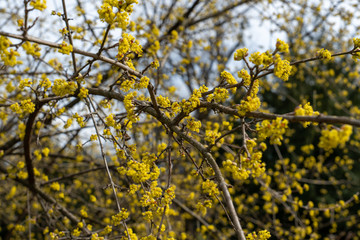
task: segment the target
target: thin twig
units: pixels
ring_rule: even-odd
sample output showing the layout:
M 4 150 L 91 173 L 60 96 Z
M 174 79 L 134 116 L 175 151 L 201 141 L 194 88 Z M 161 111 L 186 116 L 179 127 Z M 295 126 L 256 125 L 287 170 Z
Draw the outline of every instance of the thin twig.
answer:
M 68 19 L 66 7 L 65 0 L 62 0 L 63 11 L 64 11 L 63 15 L 63 19 L 65 22 L 68 33 L 69 43 L 74 47 L 73 42 L 71 34 L 71 30 L 69 24 L 69 19 Z M 76 63 L 76 59 L 74 51 L 71 52 L 73 63 L 74 72 L 76 73 L 77 71 Z
M 102 157 L 111 186 L 115 199 L 119 214 L 121 212 L 121 208 L 119 200 L 117 194 L 115 186 L 115 184 L 113 181 L 108 164 L 106 158 L 106 157 L 101 139 L 99 131 L 95 120 L 93 114 L 90 115 L 93 122 L 94 127 L 96 132 L 99 144 Z M 86 100 L 89 111 L 90 113 L 91 111 L 91 109 L 90 104 L 95 112 L 96 110 L 96 109 L 90 97 L 89 96 Z M 122 223 L 127 233 L 128 239 L 131 240 L 125 220 L 122 220 Z

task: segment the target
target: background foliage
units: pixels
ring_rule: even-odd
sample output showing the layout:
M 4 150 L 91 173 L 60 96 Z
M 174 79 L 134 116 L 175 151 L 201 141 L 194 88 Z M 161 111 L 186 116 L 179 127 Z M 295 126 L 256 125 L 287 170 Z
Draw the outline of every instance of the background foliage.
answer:
M 151 0 L 58 1 L 32 0 L 15 1 L 1 0 L 0 5 L 0 54 L 1 58 L 0 81 L 0 208 L 0 239 L 277 239 L 360 239 L 359 191 L 360 187 L 359 146 L 360 109 L 358 61 L 360 49 L 358 5 L 357 1 L 312 1 L 294 0 L 261 1 L 233 0 L 213 1 Z

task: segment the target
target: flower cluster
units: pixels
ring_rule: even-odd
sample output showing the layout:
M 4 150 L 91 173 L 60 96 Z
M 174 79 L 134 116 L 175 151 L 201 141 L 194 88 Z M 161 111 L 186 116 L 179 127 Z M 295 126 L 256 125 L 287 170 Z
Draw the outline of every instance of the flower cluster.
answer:
M 55 79 L 54 82 L 52 89 L 52 91 L 55 95 L 59 96 L 63 96 L 67 94 L 74 94 L 77 88 L 77 84 L 74 82 L 69 82 L 63 79 Z
M 214 144 L 216 139 L 220 137 L 221 136 L 221 132 L 220 134 L 217 130 L 206 130 L 205 134 L 205 138 L 204 139 L 212 144 Z
M 270 238 L 271 236 L 271 235 L 267 230 L 264 230 L 260 231 L 258 233 L 254 232 L 250 233 L 246 236 L 246 240 L 266 240 Z
M 360 48 L 360 38 L 353 38 L 353 42 L 355 50 L 357 48 Z
M 238 72 L 238 77 L 243 79 L 243 85 L 245 86 L 249 86 L 251 83 L 251 77 L 247 70 L 243 69 L 242 70 Z
M 112 226 L 108 225 L 107 225 L 101 233 L 102 235 L 106 235 L 112 232 Z
M 98 11 L 99 17 L 102 20 L 100 21 L 107 22 L 109 24 L 111 24 L 115 22 L 115 13 L 113 11 L 113 7 L 108 3 L 104 1 L 103 5 L 101 7 Z
M 63 28 L 58 31 L 62 34 L 63 37 L 67 35 L 69 32 L 66 28 Z
M 43 74 L 41 77 L 41 79 L 39 85 L 39 86 L 43 88 L 44 90 L 45 91 L 50 88 L 52 84 L 50 80 L 48 80 L 50 79 L 46 77 L 46 74 Z
M 332 56 L 330 51 L 326 49 L 322 49 L 324 48 L 320 49 L 320 50 L 316 52 L 316 56 L 321 59 L 323 59 L 330 60 Z
M 20 18 L 22 19 L 18 19 L 17 22 L 17 23 L 19 27 L 23 27 L 24 21 L 24 19 Z
M 20 139 L 23 140 L 23 139 L 25 135 L 26 126 L 23 122 L 19 122 L 17 131 L 16 132 Z
M 151 63 L 151 67 L 157 69 L 160 65 L 158 60 L 156 60 Z
M 173 202 L 172 201 L 175 197 L 175 192 L 176 186 L 172 186 L 170 187 L 164 191 L 164 195 L 161 201 L 162 203 L 162 205 L 169 205 Z
M 212 198 L 216 198 L 217 195 L 219 195 L 219 191 L 217 185 L 214 181 L 211 181 L 208 179 L 202 183 L 202 192 L 206 194 L 210 197 Z
M 263 60 L 262 56 L 260 52 L 255 52 L 251 54 L 249 58 L 249 61 L 258 66 L 262 65 Z
M 231 173 L 234 180 L 244 180 L 248 179 L 250 174 L 250 170 L 244 168 L 240 168 L 237 164 L 229 159 L 228 159 L 222 163 L 225 171 Z
M 314 111 L 312 107 L 309 102 L 304 105 L 299 105 L 295 110 L 295 116 L 318 116 L 319 114 L 319 112 L 318 111 Z M 304 122 L 301 124 L 305 127 L 309 126 L 312 123 L 310 122 Z
M 59 71 L 63 69 L 61 62 L 58 62 L 60 61 L 56 58 L 52 58 L 54 59 L 51 59 L 48 61 L 49 65 L 53 67 L 55 71 L 56 70 Z
M 270 144 L 274 144 L 281 145 L 281 140 L 283 140 L 283 136 L 286 131 L 288 127 L 288 120 L 277 117 L 276 119 L 271 121 L 267 120 L 263 120 L 261 123 L 257 123 L 256 128 L 258 135 L 259 140 L 262 141 L 269 137 L 270 137 Z
M 22 115 L 25 113 L 31 113 L 35 111 L 35 104 L 30 100 L 32 99 L 27 99 L 20 102 L 20 105 L 17 103 L 12 104 L 10 107 L 11 110 L 16 113 Z
M 41 53 L 40 52 L 41 49 L 37 43 L 35 43 L 31 44 L 31 43 L 27 41 L 23 43 L 22 47 L 26 52 L 26 53 L 35 57 L 40 57 Z
M 76 118 L 76 120 L 80 127 L 85 127 L 86 123 L 84 122 L 84 118 L 77 113 L 76 113 L 72 116 L 75 120 Z
M 213 93 L 208 95 L 207 100 L 209 102 L 214 101 L 218 103 L 224 102 L 229 97 L 229 93 L 227 89 L 219 87 L 217 89 L 216 87 Z
M 142 47 L 139 42 L 139 41 L 135 39 L 136 38 L 131 35 L 123 32 L 122 37 L 119 41 L 118 53 L 117 57 L 118 59 L 122 59 L 126 53 L 131 52 L 133 52 L 141 56 L 142 52 Z
M 134 79 L 126 79 L 128 80 L 124 80 L 121 84 L 120 89 L 125 92 L 127 92 L 134 87 L 135 81 Z
M 128 228 L 127 231 L 125 230 L 123 235 L 125 235 L 121 237 L 120 240 L 126 240 L 131 239 L 136 240 L 138 239 L 137 235 L 133 232 L 132 228 Z M 92 238 L 91 240 L 93 240 Z
M 163 108 L 167 108 L 171 106 L 171 103 L 168 97 L 163 97 L 162 95 L 158 95 L 160 96 L 157 96 L 157 99 L 156 97 L 158 105 Z
M 239 61 L 245 58 L 248 54 L 248 50 L 247 48 L 243 48 L 241 49 L 237 49 L 234 55 L 234 60 Z
M 213 206 L 213 200 L 209 199 L 206 199 L 206 200 L 198 202 L 197 203 L 195 207 L 196 211 L 199 212 L 204 216 L 206 215 L 207 211 L 208 208 L 212 208 Z
M 225 79 L 228 84 L 232 85 L 237 84 L 237 82 L 235 78 L 230 73 L 226 71 L 222 71 L 224 72 L 221 72 L 220 76 L 224 79 Z M 236 90 L 236 88 L 232 88 L 233 94 Z
M 41 11 L 45 10 L 47 6 L 46 5 L 46 0 L 31 0 L 30 5 L 30 6 L 35 7 L 33 8 Z
M 148 52 L 150 56 L 155 56 L 157 52 L 160 48 L 160 42 L 157 40 L 151 45 L 150 46 L 148 49 Z
M 22 63 L 20 62 L 22 61 L 17 61 L 16 56 L 20 56 L 20 54 L 12 49 L 8 50 L 11 44 L 11 42 L 7 37 L 1 36 L 0 37 L 0 53 L 1 59 L 4 63 L 4 65 L 11 66 Z
M 140 119 L 138 118 L 140 117 L 136 116 L 134 108 L 136 107 L 133 104 L 133 100 L 137 94 L 137 92 L 133 92 L 126 95 L 124 101 L 124 105 L 127 112 L 127 116 L 130 121 L 132 122 L 136 122 Z
M 257 143 L 252 139 L 248 139 L 246 142 L 246 146 L 247 150 L 244 154 L 240 155 L 241 159 L 241 168 L 244 169 L 249 170 L 249 171 L 254 177 L 258 177 L 265 172 L 265 163 L 262 162 L 262 153 L 257 146 Z M 265 145 L 266 146 L 265 144 L 259 144 L 261 149 L 262 147 L 261 145 Z
M 249 60 L 251 62 L 258 66 L 263 65 L 265 66 L 263 67 L 267 67 L 273 62 L 273 58 L 270 52 L 268 51 L 267 51 L 263 53 L 257 52 L 251 54 Z
M 285 81 L 287 81 L 290 75 L 292 67 L 291 68 L 290 62 L 286 60 L 282 60 L 279 54 L 276 54 L 275 57 L 275 61 L 274 59 L 275 64 L 274 71 L 274 75 Z
M 122 175 L 126 174 L 127 176 L 132 178 L 135 183 L 139 183 L 144 182 L 148 180 L 153 180 L 157 179 L 160 173 L 160 169 L 156 166 L 155 162 L 158 158 L 153 154 L 143 154 L 141 160 L 141 161 L 130 160 L 127 164 L 127 167 L 119 167 L 118 170 Z
M 174 44 L 178 38 L 178 32 L 176 30 L 172 30 L 171 32 L 170 43 Z
M 161 188 L 157 186 L 157 181 L 152 181 L 150 185 L 150 190 L 145 192 L 142 197 L 140 201 L 141 206 L 144 207 L 149 207 L 149 210 L 153 211 L 160 210 L 157 208 L 161 205 L 158 204 L 161 204 L 161 201 L 159 201 L 163 193 Z M 152 214 L 146 213 L 145 216 L 146 214 L 148 218 L 154 214 Z
M 261 103 L 259 98 L 257 96 L 251 97 L 253 96 L 249 96 L 245 99 L 247 100 L 241 100 L 240 104 L 237 107 L 236 105 L 237 112 L 238 110 L 239 115 L 244 116 L 245 116 L 246 113 L 249 112 L 255 111 L 260 108 Z
M 105 119 L 105 124 L 109 127 L 114 127 L 116 122 L 115 122 L 113 114 L 108 115 Z
M 127 209 L 123 208 L 122 208 L 120 212 L 115 215 L 114 214 L 111 218 L 113 227 L 114 226 L 116 226 L 120 225 L 121 221 L 122 221 L 128 218 L 129 214 L 127 211 Z
M 187 121 L 186 127 L 190 130 L 196 132 L 198 132 L 198 134 L 201 127 L 201 121 L 196 121 L 193 117 L 189 117 L 188 116 Z
M 276 50 L 279 52 L 287 53 L 289 52 L 289 48 L 288 44 L 283 41 L 279 39 L 277 39 L 276 46 Z
M 61 47 L 58 50 L 58 52 L 68 55 L 73 51 L 73 46 L 71 44 L 67 44 L 64 40 L 59 46 Z
M 22 79 L 21 79 L 19 84 L 19 88 L 22 90 L 26 87 L 30 87 L 33 83 L 32 79 L 26 78 Z
M 181 105 L 177 102 L 173 102 L 171 105 L 172 114 L 174 114 L 174 115 L 180 112 L 181 110 Z
M 207 87 L 203 85 L 199 89 L 195 89 L 192 94 L 188 100 L 183 99 L 180 103 L 180 105 L 183 111 L 187 114 L 189 113 L 198 106 L 200 105 L 200 98 L 202 97 L 202 93 L 203 93 L 209 90 L 208 89 Z
M 323 150 L 328 151 L 337 147 L 343 148 L 344 147 L 346 142 L 349 141 L 350 137 L 352 133 L 352 126 L 350 125 L 344 125 L 339 129 L 331 128 L 331 126 L 327 126 L 327 129 L 322 130 L 321 133 L 320 141 L 318 145 L 319 147 L 325 149 Z
M 83 99 L 87 97 L 88 95 L 88 89 L 87 89 L 83 87 L 82 87 L 79 92 L 78 97 L 81 99 Z
M 118 27 L 123 28 L 121 29 L 125 30 L 129 23 L 129 16 L 133 11 L 133 3 L 138 3 L 138 1 L 136 0 L 116 1 L 114 0 L 104 0 L 102 5 L 98 11 L 99 16 L 101 21 L 109 23 L 107 24 L 112 24 L 116 23 Z M 114 7 L 116 10 L 116 12 L 114 12 Z
M 144 76 L 143 76 L 138 83 L 135 83 L 134 88 L 137 89 L 147 88 L 150 80 L 148 77 Z
M 60 191 L 61 186 L 60 185 L 58 182 L 53 182 L 52 184 L 51 182 L 50 188 L 54 191 Z

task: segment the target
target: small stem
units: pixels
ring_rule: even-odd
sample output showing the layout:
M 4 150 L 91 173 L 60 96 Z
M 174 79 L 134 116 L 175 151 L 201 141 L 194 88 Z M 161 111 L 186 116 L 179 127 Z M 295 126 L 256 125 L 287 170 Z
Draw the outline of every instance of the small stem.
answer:
M 64 19 L 68 33 L 69 43 L 74 47 L 72 39 L 70 25 L 69 27 L 67 12 L 66 7 L 65 0 L 62 0 L 62 4 L 64 13 Z M 73 51 L 71 52 L 73 63 L 74 72 L 76 73 L 77 71 L 76 63 L 75 52 Z

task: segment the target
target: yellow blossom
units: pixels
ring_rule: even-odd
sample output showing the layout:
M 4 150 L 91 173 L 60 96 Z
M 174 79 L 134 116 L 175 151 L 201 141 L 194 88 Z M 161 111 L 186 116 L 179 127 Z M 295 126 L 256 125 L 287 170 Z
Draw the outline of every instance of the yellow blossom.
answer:
M 331 53 L 329 53 L 331 52 L 327 50 L 322 48 L 322 50 L 321 48 L 318 52 L 317 50 L 316 56 L 321 59 L 323 59 L 330 60 L 332 57 Z
M 274 75 L 285 81 L 287 81 L 290 75 L 292 67 L 291 68 L 290 62 L 286 60 L 282 60 L 279 54 L 276 54 L 275 57 L 275 61 L 274 59 L 275 64 L 274 71 Z
M 279 39 L 277 39 L 276 45 L 276 49 L 280 52 L 287 53 L 289 52 L 289 48 L 288 44 L 287 44 L 283 41 Z
M 234 55 L 234 60 L 239 61 L 241 60 L 248 55 L 248 50 L 247 48 L 243 48 L 241 49 L 237 49 Z
M 40 57 L 41 53 L 40 52 L 41 49 L 37 43 L 33 43 L 32 45 L 29 41 L 25 41 L 22 46 L 22 47 L 26 52 L 26 53 L 35 57 Z
M 73 48 L 71 44 L 67 44 L 64 40 L 60 45 L 60 49 L 59 47 L 58 52 L 68 55 L 73 51 Z
M 38 10 L 42 11 L 46 9 L 47 5 L 46 7 L 46 0 L 31 0 L 30 5 L 31 6 Z
M 350 125 L 344 125 L 339 129 L 335 128 L 331 129 L 331 126 L 328 126 L 327 129 L 322 130 L 321 133 L 320 141 L 318 145 L 319 147 L 325 149 L 323 150 L 328 151 L 339 146 L 340 148 L 344 147 L 346 142 L 349 141 L 350 137 L 352 133 L 352 126 Z

